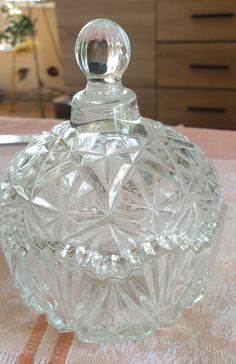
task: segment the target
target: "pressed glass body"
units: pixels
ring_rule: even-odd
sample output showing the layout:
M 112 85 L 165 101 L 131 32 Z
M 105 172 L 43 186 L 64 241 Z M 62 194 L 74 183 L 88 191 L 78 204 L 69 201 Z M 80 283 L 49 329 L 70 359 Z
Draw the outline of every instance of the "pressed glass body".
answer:
M 75 96 L 71 120 L 58 125 L 51 131 L 36 138 L 21 152 L 16 155 L 1 181 L 0 187 L 1 221 L 0 233 L 2 245 L 11 271 L 27 305 L 47 315 L 49 323 L 61 330 L 75 332 L 80 340 L 88 342 L 102 342 L 114 339 L 133 339 L 144 338 L 158 328 L 172 324 L 180 315 L 183 308 L 188 307 L 202 298 L 211 272 L 223 219 L 224 209 L 219 181 L 215 170 L 198 146 L 191 143 L 182 135 L 158 122 L 140 117 L 134 93 L 124 88 L 118 81 L 109 85 L 89 84 L 84 92 Z M 95 27 L 104 29 L 104 23 L 116 27 L 112 22 L 99 20 Z M 92 69 L 96 68 L 100 72 L 109 68 L 99 66 L 93 60 Z M 123 63 L 116 66 L 119 72 L 127 66 L 121 56 Z M 103 45 L 105 36 L 103 30 L 102 35 Z

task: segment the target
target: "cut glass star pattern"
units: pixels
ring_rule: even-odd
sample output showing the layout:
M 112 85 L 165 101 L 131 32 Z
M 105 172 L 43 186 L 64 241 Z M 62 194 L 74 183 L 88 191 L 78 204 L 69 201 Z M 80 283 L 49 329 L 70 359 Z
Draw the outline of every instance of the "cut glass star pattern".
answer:
M 201 298 L 211 271 L 211 262 L 214 258 L 213 249 L 220 224 L 222 198 L 215 170 L 201 150 L 171 128 L 144 118 L 141 130 L 136 124 L 121 123 L 117 129 L 125 129 L 127 133 L 111 132 L 97 133 L 97 124 L 89 134 L 80 127 L 73 129 L 68 121 L 35 139 L 21 152 L 16 155 L 2 180 L 0 196 L 2 216 L 1 231 L 3 245 L 10 267 L 26 303 L 41 312 L 47 313 L 49 321 L 55 326 L 63 330 L 74 330 L 82 341 L 103 341 L 113 337 L 124 337 L 135 338 L 149 334 L 157 327 L 168 325 L 174 321 L 183 307 L 189 306 Z

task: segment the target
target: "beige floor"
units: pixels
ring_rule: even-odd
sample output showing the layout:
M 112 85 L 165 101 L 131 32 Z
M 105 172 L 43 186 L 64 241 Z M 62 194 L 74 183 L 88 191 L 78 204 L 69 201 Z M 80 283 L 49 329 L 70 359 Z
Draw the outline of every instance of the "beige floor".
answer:
M 3 102 L 5 103 L 0 103 L 0 116 L 14 117 L 31 118 L 39 118 L 41 117 L 37 103 L 30 102 L 18 103 L 16 105 L 13 112 L 12 110 L 11 112 L 11 106 L 9 102 Z M 45 116 L 47 118 L 54 118 L 55 116 L 54 111 L 54 107 L 52 103 L 45 102 L 44 104 Z

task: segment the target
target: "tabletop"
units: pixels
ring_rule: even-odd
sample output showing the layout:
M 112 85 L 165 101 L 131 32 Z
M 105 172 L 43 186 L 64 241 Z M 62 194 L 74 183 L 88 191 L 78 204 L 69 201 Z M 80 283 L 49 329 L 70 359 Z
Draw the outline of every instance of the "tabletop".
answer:
M 193 142 L 199 145 L 213 161 L 219 174 L 227 207 L 226 220 L 222 239 L 220 243 L 213 276 L 206 297 L 191 309 L 184 311 L 182 316 L 174 326 L 156 332 L 154 336 L 144 341 L 94 345 L 81 343 L 77 341 L 72 333 L 60 333 L 48 325 L 45 317 L 34 312 L 24 306 L 9 274 L 3 255 L 0 252 L 0 364 L 26 364 L 30 363 L 41 364 L 152 364 L 236 364 L 236 225 L 235 221 L 236 211 L 236 131 L 227 131 L 187 128 L 180 126 L 176 128 L 185 135 Z M 36 134 L 44 130 L 49 130 L 59 120 L 9 119 L 0 116 L 0 134 Z M 0 146 L 0 176 L 11 158 L 23 146 Z

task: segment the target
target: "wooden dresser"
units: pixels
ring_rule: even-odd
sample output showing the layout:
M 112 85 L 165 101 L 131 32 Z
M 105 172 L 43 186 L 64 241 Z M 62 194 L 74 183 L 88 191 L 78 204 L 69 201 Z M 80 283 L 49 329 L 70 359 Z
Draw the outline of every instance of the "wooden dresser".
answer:
M 231 0 L 157 0 L 157 27 L 156 31 L 157 37 L 157 49 L 156 56 L 157 76 L 156 80 L 157 88 L 157 116 L 159 120 L 174 125 L 180 123 L 193 126 L 236 129 L 236 0 Z
M 124 83 L 135 90 L 138 96 L 142 114 L 171 125 L 182 124 L 191 126 L 236 129 L 236 0 L 122 0 L 118 1 L 102 0 L 99 3 L 95 0 L 71 0 L 69 4 L 63 0 L 56 0 L 59 29 L 67 89 L 69 93 L 73 93 L 84 87 L 85 79 L 79 70 L 74 57 L 74 43 L 79 30 L 89 20 L 100 17 L 109 18 L 119 23 L 127 32 L 130 38 L 132 46 L 132 56 L 130 65 L 124 77 Z

